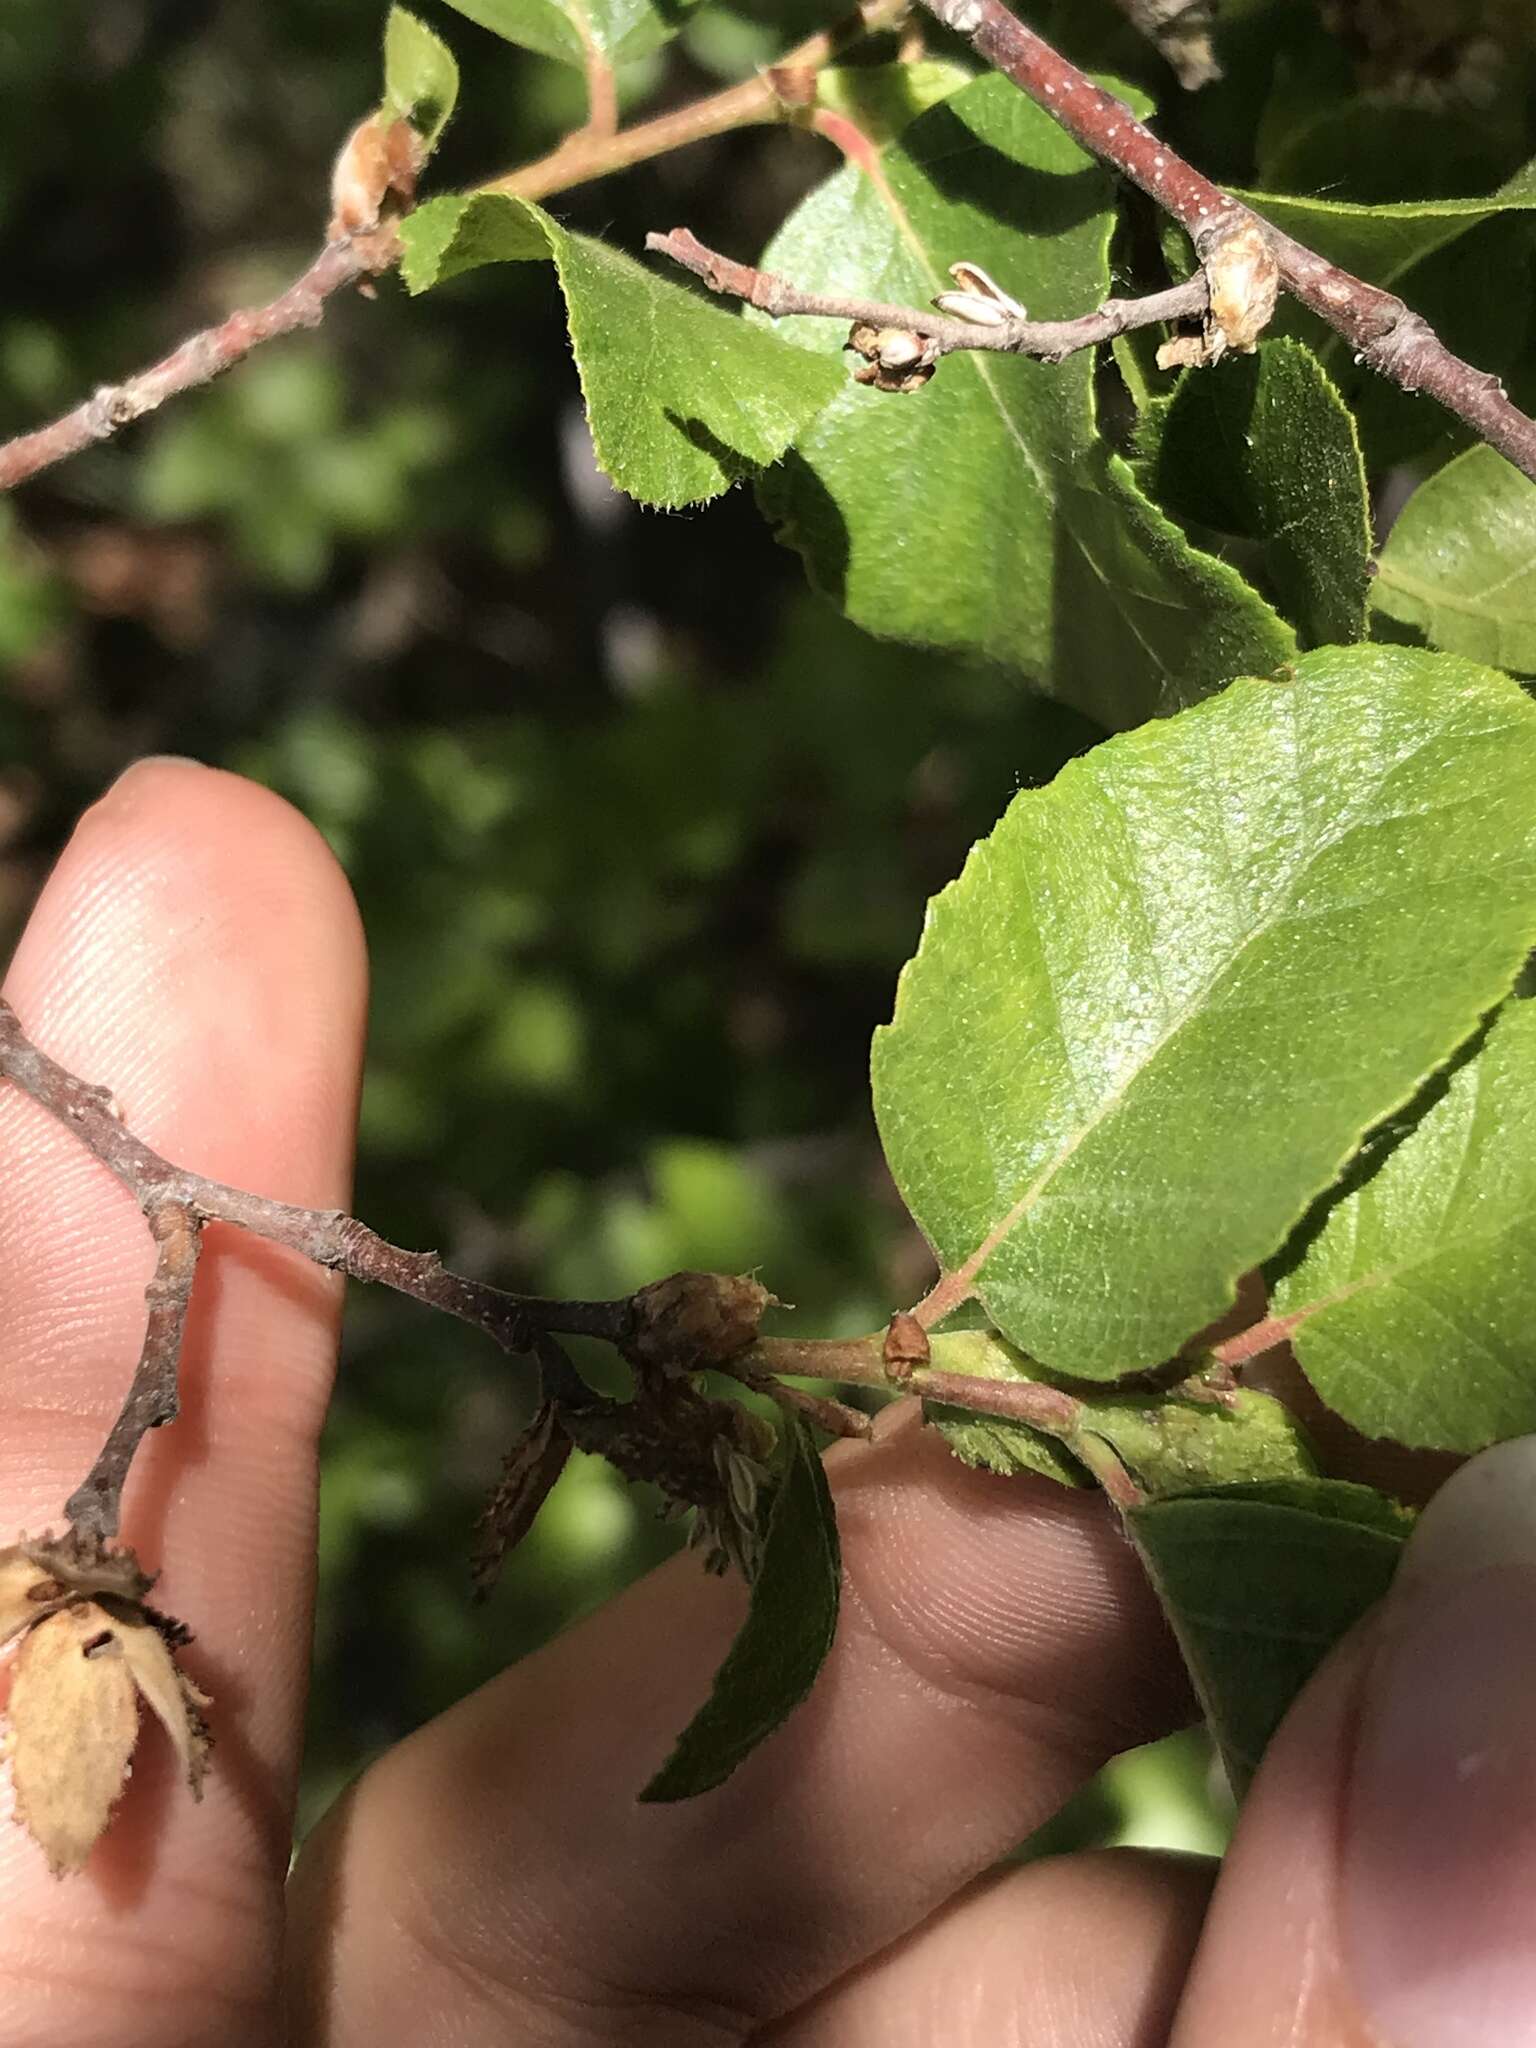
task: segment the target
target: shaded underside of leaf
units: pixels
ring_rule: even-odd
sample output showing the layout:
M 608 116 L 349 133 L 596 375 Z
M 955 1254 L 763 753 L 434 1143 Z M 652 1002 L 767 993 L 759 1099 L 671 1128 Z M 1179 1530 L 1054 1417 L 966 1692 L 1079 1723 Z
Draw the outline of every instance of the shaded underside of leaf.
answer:
M 1375 1124 L 1407 1099 L 1506 993 L 1536 933 L 1536 710 L 1512 681 L 1452 657 L 1388 648 L 1324 649 L 1300 660 L 1293 683 L 1242 681 L 1211 703 L 1104 743 L 1042 790 L 1022 792 L 928 912 L 922 944 L 900 980 L 893 1023 L 876 1034 L 872 1063 L 876 1115 L 893 1176 L 959 1294 L 969 1287 L 1006 1337 L 1051 1371 L 1110 1379 L 1163 1362 L 1231 1305 L 1238 1277 L 1269 1255 Z
M 1434 646 L 1527 674 L 1536 673 L 1536 485 L 1490 448 L 1481 444 L 1464 452 L 1418 487 L 1397 520 L 1381 553 L 1371 601 L 1374 611 L 1420 633 Z
M 834 1510 L 822 1466 L 809 1430 L 795 1417 L 785 1422 L 786 1466 L 773 1499 L 763 1551 L 746 1621 L 718 1673 L 710 1697 L 682 1734 L 671 1756 L 640 1795 L 645 1801 L 666 1802 L 694 1796 L 721 1784 L 754 1748 L 774 1732 L 807 1695 L 834 1639 L 840 1592 L 840 1556 Z
M 1191 525 L 1263 544 L 1268 579 L 1283 614 L 1295 625 L 1303 646 L 1344 643 L 1364 638 L 1371 542 L 1366 480 L 1353 423 L 1335 387 L 1310 352 L 1294 339 L 1266 341 L 1253 356 L 1230 355 L 1214 367 L 1186 372 L 1172 400 L 1155 402 L 1143 413 L 1139 437 L 1147 485 L 1165 509 Z
M 1088 715 L 1117 728 L 1194 701 L 1237 673 L 1268 671 L 1295 650 L 1290 630 L 1230 566 L 1194 548 L 1097 437 L 1090 352 L 1056 365 L 976 353 L 948 359 L 921 392 L 895 397 L 848 383 L 760 488 L 765 512 L 805 558 L 812 580 L 863 627 L 887 637 L 982 653 L 1025 672 Z M 764 265 L 808 287 L 919 305 L 950 284 L 949 264 L 979 262 L 1037 318 L 1067 318 L 1091 310 L 1107 295 L 1113 188 L 1107 175 L 1004 78 L 982 78 L 917 119 L 882 156 L 877 177 L 848 167 L 810 194 L 765 252 Z M 792 320 L 777 328 L 802 349 L 834 354 L 846 336 L 835 322 Z
M 1300 1364 L 1326 1403 L 1365 1434 L 1410 1445 L 1468 1452 L 1536 1428 L 1536 1331 L 1529 1308 L 1536 1282 L 1536 1004 L 1515 1001 L 1497 1018 L 1481 1048 L 1452 1071 L 1443 1092 L 1364 1184 L 1334 1205 L 1297 1266 L 1274 1289 L 1273 1313 L 1300 1320 L 1291 1337 Z
M 1174 1631 L 1235 1789 L 1244 1789 L 1279 1722 L 1328 1651 L 1386 1593 L 1412 1518 L 1370 1489 L 1313 1479 L 1286 1486 L 1244 1487 L 1152 1504 L 1129 1512 L 1127 1524 Z
M 598 461 L 617 486 L 643 503 L 671 508 L 711 497 L 781 456 L 795 436 L 845 382 L 838 363 L 809 356 L 642 266 L 602 242 L 567 232 L 533 204 L 496 193 L 431 201 L 402 223 L 404 281 L 416 293 L 489 262 L 552 258 L 566 302 L 572 343 Z

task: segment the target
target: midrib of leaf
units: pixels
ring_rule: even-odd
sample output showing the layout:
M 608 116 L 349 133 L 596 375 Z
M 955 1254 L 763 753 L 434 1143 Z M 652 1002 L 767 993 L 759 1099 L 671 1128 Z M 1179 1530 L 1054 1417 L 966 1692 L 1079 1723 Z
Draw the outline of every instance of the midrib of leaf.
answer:
M 1297 892 L 1318 860 L 1341 845 L 1357 830 L 1390 822 L 1380 817 L 1356 817 L 1343 824 L 1342 829 L 1310 847 L 1301 866 L 1287 879 L 1286 888 L 1270 911 L 1246 931 L 1230 955 L 1193 993 L 1161 1033 L 1052 1158 L 980 1244 L 959 1266 L 944 1274 L 927 1300 L 925 1320 L 934 1320 L 971 1296 L 988 1259 L 1016 1230 L 1068 1163 L 1120 1105 L 1131 1087 L 1149 1073 L 1158 1058 L 1196 1016 L 1202 1014 L 1216 990 L 1235 973 L 1255 944 L 1283 921 L 1293 906 Z M 1377 795 L 1434 742 L 1424 738 L 1392 763 L 1374 787 Z M 1070 1073 L 1074 1064 L 1060 1022 L 1060 1004 L 1054 1006 L 1064 1063 Z M 1335 911 L 1354 906 L 1335 905 Z
M 1007 405 L 994 378 L 994 367 L 983 352 L 971 351 L 965 354 L 1037 488 L 1048 499 L 1061 506 L 1047 475 Z M 892 189 L 877 158 L 864 168 L 898 233 L 924 271 L 929 285 L 939 292 L 947 288 L 936 258 L 920 237 L 903 205 Z M 1168 665 L 1143 634 L 1130 608 L 1119 601 L 1118 587 L 1099 564 L 1068 512 L 1064 524 L 1079 554 L 1112 601 L 1120 617 L 1157 671 L 1166 678 L 1172 675 Z M 1090 433 L 1095 425 L 1096 404 L 1090 384 L 1088 396 Z M 1157 598 L 1171 609 L 1179 609 L 1174 603 Z M 926 174 L 927 164 L 917 166 Z
M 1379 568 L 1380 583 L 1418 598 L 1435 608 L 1475 615 L 1479 606 L 1485 604 L 1508 585 L 1531 574 L 1536 565 L 1536 557 L 1516 565 L 1506 574 L 1480 589 L 1457 594 L 1427 586 L 1414 576 L 1402 573 L 1383 558 Z
M 1458 1231 L 1453 1245 L 1436 1244 L 1416 1255 L 1388 1265 L 1375 1265 L 1334 1291 L 1299 1307 L 1288 1310 L 1274 1320 L 1288 1332 L 1299 1331 L 1317 1316 L 1353 1298 L 1378 1288 L 1404 1284 L 1410 1277 L 1464 1251 L 1494 1246 L 1524 1226 L 1533 1214 L 1530 1203 L 1506 1221 L 1484 1230 Z M 1426 1309 L 1450 1320 L 1437 1305 L 1420 1295 Z M 1485 1349 L 1480 1340 L 1475 1339 L 1480 1350 Z

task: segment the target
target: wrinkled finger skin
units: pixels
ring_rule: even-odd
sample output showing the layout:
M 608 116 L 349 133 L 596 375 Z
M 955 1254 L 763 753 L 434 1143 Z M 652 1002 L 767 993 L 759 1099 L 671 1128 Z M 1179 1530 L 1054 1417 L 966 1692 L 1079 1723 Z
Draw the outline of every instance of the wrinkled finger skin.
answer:
M 874 1446 L 845 1445 L 829 1456 L 845 1556 L 844 1605 L 834 1650 L 811 1698 L 720 1790 L 670 1808 L 637 1805 L 636 1796 L 705 1692 L 741 1611 L 741 1593 L 679 1560 L 410 1739 L 369 1772 L 308 1845 L 293 1883 L 295 2038 L 351 2048 L 387 2029 L 458 2043 L 666 2043 L 673 2048 L 740 2040 L 797 2007 L 920 1923 L 1039 1824 L 1109 1755 L 1189 1717 L 1184 1679 L 1136 1560 L 1098 1498 L 965 1470 L 910 1410 L 894 1413 Z

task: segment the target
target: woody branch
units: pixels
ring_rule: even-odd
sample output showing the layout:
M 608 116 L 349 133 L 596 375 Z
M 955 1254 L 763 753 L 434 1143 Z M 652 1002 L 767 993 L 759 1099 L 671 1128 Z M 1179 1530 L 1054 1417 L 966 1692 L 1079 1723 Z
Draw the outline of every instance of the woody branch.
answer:
M 714 292 L 739 298 L 774 317 L 801 316 L 830 317 L 871 328 L 922 337 L 929 362 L 954 351 L 986 351 L 1022 354 L 1057 363 L 1080 349 L 1095 346 L 1133 328 L 1184 319 L 1204 312 L 1210 295 L 1204 273 L 1166 290 L 1135 299 L 1109 300 L 1092 313 L 1066 322 L 1003 318 L 990 326 L 923 308 L 901 306 L 852 295 L 812 293 L 775 274 L 744 265 L 707 248 L 686 228 L 663 234 L 647 235 L 647 249 L 666 256 L 701 279 Z
M 1408 393 L 1422 392 L 1435 399 L 1528 476 L 1536 481 L 1536 422 L 1511 403 L 1498 378 L 1454 356 L 1425 320 L 1396 297 L 1346 272 L 1260 218 L 1171 150 L 1120 100 L 1093 82 L 1014 16 L 1001 0 L 921 0 L 921 4 L 1051 115 L 1081 146 L 1131 179 L 1190 234 L 1201 259 L 1244 229 L 1258 229 L 1275 260 L 1280 285 L 1342 337 L 1365 364 Z

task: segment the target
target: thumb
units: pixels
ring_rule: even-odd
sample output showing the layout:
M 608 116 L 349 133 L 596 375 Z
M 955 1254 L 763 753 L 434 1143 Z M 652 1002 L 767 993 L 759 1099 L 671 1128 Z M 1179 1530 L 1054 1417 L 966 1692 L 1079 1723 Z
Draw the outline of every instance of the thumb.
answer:
M 1424 1511 L 1387 1600 L 1324 1667 L 1275 1738 L 1241 1817 L 1174 2034 L 1174 2048 L 1279 2048 L 1536 2048 L 1536 1535 L 1536 1436 L 1498 1445 L 1458 1471 Z

